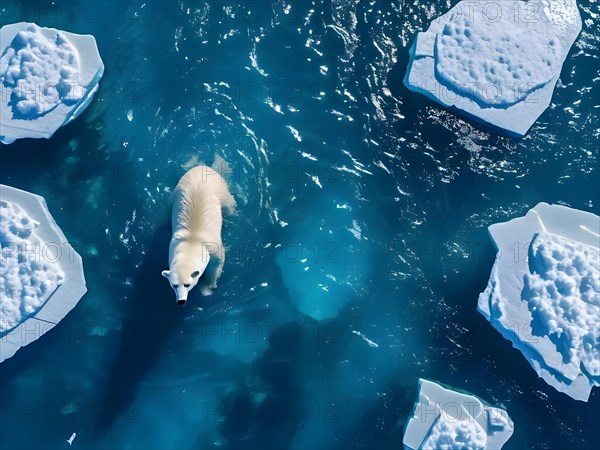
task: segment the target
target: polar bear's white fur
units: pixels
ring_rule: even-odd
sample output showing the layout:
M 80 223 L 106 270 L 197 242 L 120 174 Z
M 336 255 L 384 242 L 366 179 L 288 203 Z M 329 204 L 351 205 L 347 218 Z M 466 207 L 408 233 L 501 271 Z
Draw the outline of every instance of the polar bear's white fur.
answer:
M 169 248 L 169 270 L 163 270 L 162 275 L 168 279 L 175 292 L 178 304 L 182 305 L 186 303 L 189 291 L 194 288 L 207 268 L 210 258 L 216 259 L 216 269 L 207 271 L 206 277 L 207 283 L 201 287 L 201 293 L 209 296 L 216 287 L 224 265 L 225 253 L 221 238 L 221 231 L 224 213 L 231 214 L 235 211 L 235 200 L 229 191 L 225 177 L 230 172 L 227 164 L 223 159 L 217 156 L 212 168 L 203 165 L 192 168 L 181 178 L 174 191 L 172 218 L 172 236 Z

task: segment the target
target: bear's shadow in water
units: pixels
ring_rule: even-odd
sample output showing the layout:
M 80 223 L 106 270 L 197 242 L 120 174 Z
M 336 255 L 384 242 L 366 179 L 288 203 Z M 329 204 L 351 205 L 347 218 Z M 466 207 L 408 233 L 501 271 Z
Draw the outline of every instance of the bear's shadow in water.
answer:
M 168 250 L 171 233 L 170 223 L 157 228 L 146 256 L 136 275 L 132 296 L 128 300 L 129 315 L 124 321 L 120 338 L 120 344 L 105 387 L 105 395 L 95 429 L 95 435 L 99 437 L 109 430 L 124 412 L 133 404 L 139 384 L 155 364 L 165 344 L 180 326 L 189 309 L 178 306 L 175 301 L 174 293 L 168 282 L 161 276 L 161 271 L 165 269 L 168 263 Z

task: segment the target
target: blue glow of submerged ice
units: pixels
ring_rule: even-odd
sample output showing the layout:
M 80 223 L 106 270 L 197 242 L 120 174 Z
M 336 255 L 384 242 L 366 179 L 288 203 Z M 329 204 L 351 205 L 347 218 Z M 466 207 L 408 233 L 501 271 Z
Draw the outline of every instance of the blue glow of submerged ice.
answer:
M 24 21 L 95 37 L 106 68 L 98 92 L 86 111 L 47 140 L 21 140 L 1 148 L 0 183 L 43 195 L 70 244 L 83 258 L 88 293 L 60 324 L 0 366 L 0 448 L 66 447 L 74 432 L 73 447 L 98 449 L 193 448 L 399 448 L 418 393 L 418 378 L 432 379 L 479 396 L 508 410 L 516 429 L 504 448 L 588 449 L 600 447 L 598 390 L 593 390 L 587 403 L 578 402 L 544 383 L 521 355 L 476 310 L 477 298 L 487 284 L 496 252 L 486 227 L 521 216 L 538 203 L 562 204 L 598 215 L 600 202 L 598 186 L 598 40 L 594 25 L 598 2 L 579 2 L 583 29 L 566 59 L 551 104 L 522 139 L 509 138 L 452 113 L 402 85 L 414 36 L 450 8 L 447 2 L 360 2 L 345 0 L 266 2 L 211 1 L 75 3 L 69 11 L 61 2 L 2 2 L 2 24 Z M 169 195 L 184 171 L 201 162 L 212 163 L 217 153 L 232 165 L 231 190 L 238 204 L 237 214 L 226 220 L 222 237 L 229 250 L 219 288 L 209 299 L 193 293 L 184 309 L 174 304 L 172 290 L 160 273 L 168 267 Z

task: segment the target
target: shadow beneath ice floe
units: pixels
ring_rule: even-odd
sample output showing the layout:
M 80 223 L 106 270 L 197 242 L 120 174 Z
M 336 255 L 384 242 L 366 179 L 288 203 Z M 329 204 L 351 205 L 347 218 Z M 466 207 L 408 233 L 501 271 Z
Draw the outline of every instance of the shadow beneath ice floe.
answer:
M 164 345 L 179 327 L 189 309 L 177 306 L 174 300 L 174 294 L 168 282 L 161 275 L 161 271 L 168 266 L 168 249 L 171 232 L 170 226 L 162 225 L 156 230 L 151 244 L 144 260 L 139 269 L 135 279 L 132 297 L 128 299 L 129 316 L 124 321 L 120 338 L 120 344 L 105 386 L 105 396 L 101 406 L 94 433 L 96 437 L 101 436 L 133 405 L 138 386 L 156 362 Z

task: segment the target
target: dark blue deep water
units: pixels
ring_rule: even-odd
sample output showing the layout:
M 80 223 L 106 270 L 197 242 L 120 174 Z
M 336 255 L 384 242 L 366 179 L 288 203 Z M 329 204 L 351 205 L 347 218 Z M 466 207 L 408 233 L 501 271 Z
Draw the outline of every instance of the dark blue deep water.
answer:
M 579 1 L 584 27 L 565 64 L 551 104 L 524 139 L 514 139 L 460 118 L 402 86 L 413 36 L 457 1 L 344 0 L 284 1 L 128 1 L 18 2 L 7 0 L 0 7 L 2 24 L 24 20 L 96 37 L 106 68 L 98 96 L 82 116 L 47 140 L 26 140 L 1 148 L 0 182 L 44 195 L 55 219 L 83 259 L 89 292 L 59 326 L 0 366 L 0 448 L 68 448 L 66 439 L 76 432 L 73 448 L 108 449 L 283 449 L 398 449 L 416 395 L 418 377 L 432 378 L 506 407 L 515 423 L 515 432 L 505 449 L 595 449 L 600 447 L 600 391 L 594 390 L 588 403 L 575 401 L 544 383 L 524 359 L 476 310 L 477 296 L 486 286 L 495 252 L 485 227 L 523 214 L 542 200 L 600 213 L 598 162 L 600 67 L 599 1 Z M 185 170 L 200 162 L 211 163 L 218 153 L 233 167 L 231 186 L 238 203 L 238 214 L 225 221 L 224 240 L 229 249 L 219 288 L 210 299 L 194 294 L 185 309 L 175 305 L 173 292 L 159 272 L 167 267 L 169 193 Z

